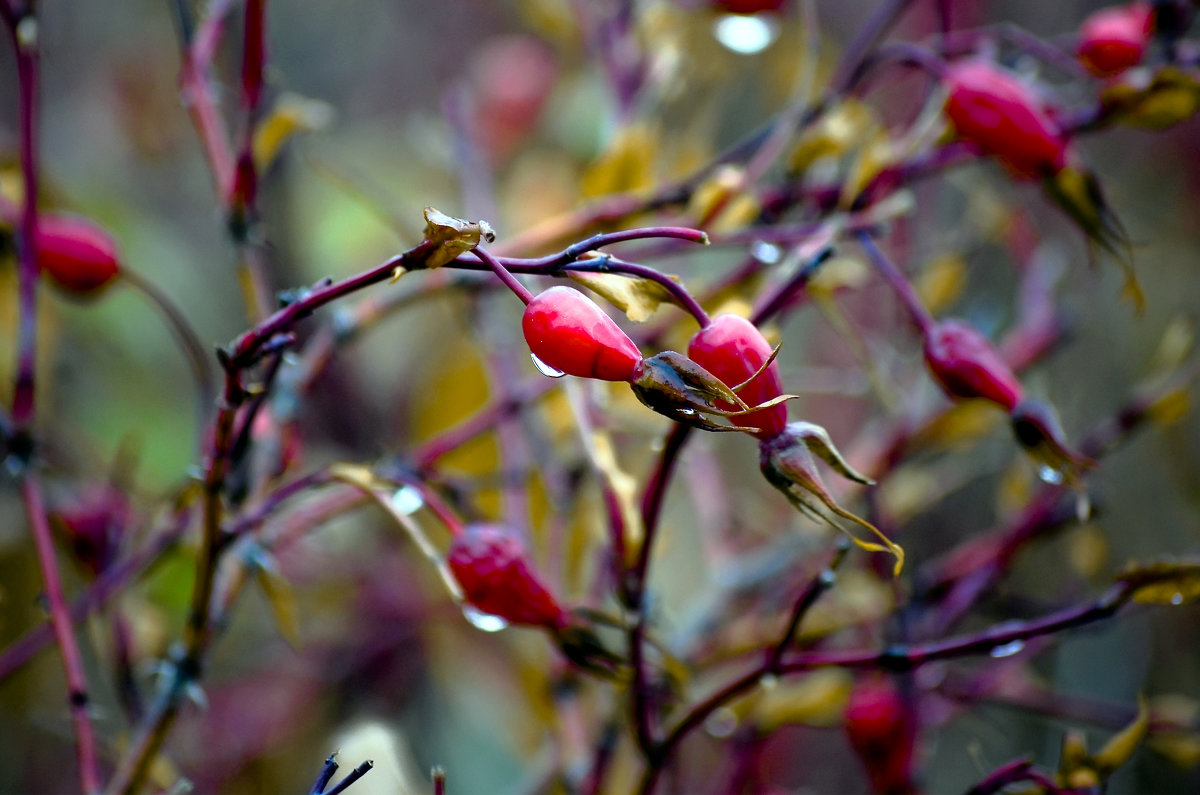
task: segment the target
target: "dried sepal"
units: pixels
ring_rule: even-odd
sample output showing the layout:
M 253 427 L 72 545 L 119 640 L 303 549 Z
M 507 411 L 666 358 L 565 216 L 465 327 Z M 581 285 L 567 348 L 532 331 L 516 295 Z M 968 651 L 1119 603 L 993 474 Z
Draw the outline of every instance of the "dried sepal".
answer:
M 675 297 L 660 283 L 651 279 L 627 276 L 620 274 L 574 271 L 569 271 L 568 276 L 599 295 L 624 312 L 630 321 L 643 322 L 648 321 L 660 305 L 677 303 Z M 669 277 L 678 280 L 675 276 Z
M 1086 236 L 1090 245 L 1095 245 L 1111 255 L 1121 269 L 1125 280 L 1122 289 L 1122 296 L 1132 302 L 1139 315 L 1145 310 L 1145 296 L 1136 275 L 1130 240 L 1122 223 L 1106 201 L 1098 179 L 1089 169 L 1068 164 L 1044 180 L 1046 191 L 1059 207 L 1068 214 Z
M 1150 721 L 1150 711 L 1144 699 L 1139 696 L 1137 715 L 1129 724 L 1116 734 L 1095 754 L 1089 754 L 1082 733 L 1069 730 L 1064 736 L 1060 754 L 1060 764 L 1056 778 L 1058 785 L 1080 790 L 1097 788 L 1131 758 L 1134 752 L 1148 733 Z
M 1104 119 L 1134 126 L 1158 130 L 1186 121 L 1200 110 L 1200 80 L 1176 66 L 1167 65 L 1161 68 L 1147 79 L 1143 70 L 1135 70 L 1119 81 L 1109 84 L 1101 93 Z
M 1133 564 L 1122 571 L 1117 577 L 1117 581 L 1126 583 L 1132 587 L 1131 601 L 1148 604 L 1178 605 L 1200 601 L 1200 561 L 1163 561 L 1147 564 Z
M 675 351 L 664 351 L 642 361 L 639 375 L 631 383 L 634 393 L 642 403 L 656 412 L 679 422 L 709 431 L 734 431 L 755 434 L 762 432 L 756 427 L 720 425 L 703 415 L 710 415 L 731 418 L 739 417 L 776 406 L 797 397 L 796 395 L 779 395 L 757 405 L 749 405 L 738 396 L 735 390 L 691 359 Z
M 828 524 L 844 534 L 858 547 L 867 551 L 888 552 L 895 557 L 894 576 L 898 576 L 902 569 L 905 555 L 903 548 L 889 539 L 874 525 L 837 504 L 823 482 L 814 459 L 814 454 L 828 463 L 838 473 L 857 482 L 869 484 L 871 480 L 852 468 L 835 448 L 825 430 L 819 426 L 804 422 L 790 424 L 785 432 L 771 439 L 760 441 L 760 468 L 767 480 L 787 497 L 798 510 Z M 845 522 L 869 531 L 878 541 L 869 541 L 859 538 Z
M 476 248 L 479 244 L 493 242 L 496 234 L 486 221 L 468 221 L 450 216 L 432 207 L 428 207 L 423 211 L 426 222 L 424 243 L 430 248 L 421 263 L 427 268 L 437 268 Z
M 1076 489 L 1082 485 L 1082 475 L 1096 464 L 1093 460 L 1069 448 L 1063 431 L 1051 407 L 1045 403 L 1032 399 L 1026 399 L 1019 403 L 1010 414 L 1014 435 L 1025 451 L 1042 469 L 1039 474 L 1044 481 L 1063 484 Z

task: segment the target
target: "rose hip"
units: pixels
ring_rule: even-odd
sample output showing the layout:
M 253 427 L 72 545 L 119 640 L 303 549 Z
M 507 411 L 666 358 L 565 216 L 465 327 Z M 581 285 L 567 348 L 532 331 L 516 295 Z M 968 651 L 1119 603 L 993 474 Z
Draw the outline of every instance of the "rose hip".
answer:
M 1109 77 L 1125 71 L 1141 62 L 1150 39 L 1153 22 L 1153 8 L 1149 2 L 1135 2 L 1127 5 L 1102 9 L 1089 16 L 1081 25 L 1077 54 L 1080 61 L 1094 76 Z
M 121 272 L 116 245 L 107 232 L 86 219 L 70 216 L 46 214 L 39 217 L 35 246 L 40 269 L 56 284 L 67 292 L 81 296 L 89 296 L 97 293 L 113 281 Z
M 462 590 L 466 603 L 483 612 L 503 619 L 511 624 L 563 628 L 569 623 L 569 615 L 559 604 L 551 592 L 541 581 L 521 540 L 511 531 L 496 525 L 477 524 L 467 526 L 454 540 L 447 554 L 447 565 Z
M 959 320 L 948 320 L 934 324 L 927 333 L 924 348 L 925 361 L 931 373 L 950 397 L 963 399 L 980 398 L 992 401 L 1009 412 L 1023 399 L 1023 389 L 1016 376 L 985 337 L 971 325 Z
M 722 314 L 712 319 L 711 323 L 696 333 L 689 342 L 688 357 L 731 387 L 746 383 L 738 391 L 738 395 L 749 405 L 754 406 L 778 397 L 783 394 L 782 382 L 777 363 L 773 362 L 764 369 L 763 364 L 772 356 L 773 349 L 756 326 L 746 319 L 732 314 Z M 787 423 L 787 409 L 782 403 L 770 407 L 730 417 L 730 421 L 740 427 L 760 429 L 755 435 L 761 438 L 772 438 L 782 433 Z M 730 404 L 722 408 L 732 409 L 737 407 Z
M 642 356 L 637 346 L 600 307 L 580 292 L 565 286 L 552 287 L 533 298 L 526 307 L 522 322 L 523 333 L 531 351 L 544 364 L 571 375 L 610 381 L 632 381 L 637 375 Z

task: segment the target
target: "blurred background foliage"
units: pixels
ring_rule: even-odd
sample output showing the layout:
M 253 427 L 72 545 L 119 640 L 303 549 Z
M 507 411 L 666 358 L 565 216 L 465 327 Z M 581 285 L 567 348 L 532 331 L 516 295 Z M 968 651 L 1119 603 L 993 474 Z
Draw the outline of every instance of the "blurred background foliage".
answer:
M 269 5 L 269 78 L 275 106 L 291 107 L 306 130 L 287 140 L 262 182 L 262 228 L 274 284 L 281 288 L 352 275 L 419 241 L 423 206 L 492 222 L 501 242 L 606 193 L 645 190 L 686 175 L 775 114 L 799 89 L 806 35 L 795 12 L 784 15 L 774 43 L 755 55 L 732 52 L 713 35 L 717 14 L 702 3 L 639 2 L 639 43 L 652 58 L 654 87 L 623 108 L 576 24 L 588 4 L 553 0 L 313 3 Z M 430 765 L 446 768 L 453 793 L 538 792 L 557 755 L 586 766 L 592 735 L 619 697 L 602 686 L 567 695 L 550 687 L 563 662 L 536 632 L 482 633 L 463 620 L 427 563 L 376 509 L 343 512 L 278 550 L 277 564 L 293 595 L 298 643 L 288 644 L 270 599 L 250 588 L 214 647 L 204 684 L 207 708 L 188 712 L 171 737 L 155 781 L 191 778 L 199 792 L 306 792 L 327 753 L 340 747 L 347 766 L 372 757 L 378 765 L 352 792 L 426 792 Z M 991 335 L 1011 323 L 1016 289 L 1004 232 L 1017 209 L 1068 280 L 1058 299 L 1072 323 L 1070 338 L 1024 377 L 1028 392 L 1054 402 L 1072 436 L 1117 409 L 1152 371 L 1164 335 L 1188 333 L 1200 303 L 1194 281 L 1200 208 L 1200 123 L 1194 119 L 1162 132 L 1114 128 L 1081 144 L 1132 238 L 1150 309 L 1140 318 L 1120 301 L 1117 269 L 1090 265 L 1080 236 L 1031 186 L 1010 183 L 996 166 L 982 161 L 916 185 L 904 234 L 938 312 L 963 316 Z M 42 166 L 47 206 L 87 214 L 115 233 L 126 265 L 169 295 L 209 346 L 226 343 L 247 327 L 225 223 L 177 86 L 179 54 L 168 2 L 137 0 L 121 4 L 42 2 Z M 115 471 L 130 488 L 126 550 L 140 546 L 197 460 L 194 394 L 186 364 L 161 320 L 135 293 L 119 287 L 88 303 L 44 291 L 38 426 L 48 437 L 51 506 L 62 508 Z M 297 411 L 304 467 L 404 454 L 475 413 L 516 368 L 528 380 L 515 302 L 462 291 L 415 300 L 342 348 Z M 1102 587 L 1126 561 L 1196 553 L 1200 491 L 1200 426 L 1186 407 L 1178 421 L 1137 435 L 1090 477 L 1097 515 L 1025 550 L 1009 578 L 965 627 L 1038 614 Z M 696 438 L 669 501 L 653 575 L 658 630 L 669 643 L 686 642 L 739 583 L 820 546 L 814 528 L 779 539 L 793 513 L 761 479 L 744 438 Z M 605 530 L 597 490 L 562 491 L 584 465 L 565 397 L 556 393 L 527 425 L 533 471 L 507 472 L 491 433 L 441 459 L 438 470 L 480 517 L 498 517 L 506 478 L 527 492 L 535 549 L 563 548 L 551 578 L 570 600 L 588 599 Z M 1034 658 L 990 662 L 997 674 L 1119 708 L 1157 694 L 1194 724 L 1200 697 L 1200 624 L 1195 607 L 1134 613 L 1064 638 Z M 912 460 L 877 497 L 909 520 L 902 535 L 912 569 L 1025 504 L 1036 479 L 995 418 L 964 410 L 941 451 Z M 116 615 L 144 686 L 179 628 L 190 592 L 195 546 L 188 540 L 90 619 L 81 635 L 106 756 L 125 742 L 113 662 Z M 50 649 L 0 683 L 0 790 L 61 793 L 74 787 L 61 666 Z M 1001 762 L 1028 751 L 1052 767 L 1067 721 L 1000 704 L 959 705 L 947 697 L 923 751 L 928 792 L 960 791 Z M 770 332 L 783 339 L 784 384 L 803 395 L 789 410 L 866 446 L 880 404 L 830 315 L 809 308 Z M 849 678 L 837 672 L 802 679 L 759 758 L 761 780 L 781 791 L 862 792 L 864 779 L 835 727 Z M 901 332 L 892 294 L 874 282 L 839 299 L 896 398 L 940 399 L 921 371 L 919 340 Z M 15 491 L 5 482 L 0 502 L 0 649 L 43 621 L 37 567 Z M 1108 792 L 1197 792 L 1200 740 L 1195 735 L 1139 751 Z M 1010 21 L 1046 38 L 1068 36 L 1095 3 L 975 0 L 953 4 L 958 26 Z M 898 593 L 870 566 L 848 572 L 805 631 L 886 616 Z M 613 390 L 607 413 L 622 470 L 644 478 L 665 423 Z M 862 0 L 816 3 L 821 30 L 820 86 L 839 48 L 875 4 Z M 0 47 L 0 155 L 6 189 L 16 182 L 16 98 L 12 52 Z M 695 289 L 746 254 L 719 248 L 663 263 Z M 685 785 L 719 768 L 718 741 L 730 731 L 716 720 L 684 749 Z M 878 87 L 865 98 L 884 121 L 910 119 L 920 86 L 915 77 Z M 762 612 L 728 620 L 716 649 L 762 642 Z M 236 105 L 237 47 L 222 48 L 220 107 Z M 0 321 L 15 328 L 14 269 L 9 255 L 0 271 Z M 900 35 L 921 36 L 935 26 L 929 2 L 905 16 Z M 626 749 L 618 755 L 611 792 L 630 785 L 638 760 Z M 926 688 L 975 662 L 922 668 Z M 0 340 L 0 373 L 13 371 L 12 333 Z M 713 228 L 734 230 L 746 222 L 734 204 Z M 68 592 L 77 593 L 91 575 L 67 565 Z M 412 290 L 427 274 L 414 274 L 378 292 Z M 666 339 L 680 346 L 692 329 L 676 322 Z M 0 398 L 11 401 L 11 379 L 1 378 Z M 478 146 L 461 149 L 464 128 Z M 866 628 L 850 647 L 874 639 Z

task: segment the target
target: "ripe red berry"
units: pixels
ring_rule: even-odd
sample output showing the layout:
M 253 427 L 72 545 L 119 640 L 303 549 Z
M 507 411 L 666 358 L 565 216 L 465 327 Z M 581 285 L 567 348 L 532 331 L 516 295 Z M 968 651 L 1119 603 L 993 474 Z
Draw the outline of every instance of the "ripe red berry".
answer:
M 755 376 L 738 391 L 738 396 L 751 407 L 783 395 L 782 382 L 777 363 L 773 362 L 756 376 L 754 375 L 772 355 L 773 349 L 756 326 L 744 318 L 731 314 L 722 314 L 712 319 L 711 323 L 696 333 L 689 342 L 688 357 L 733 388 Z M 787 409 L 782 403 L 767 408 L 729 417 L 730 421 L 740 427 L 759 428 L 758 437 L 764 439 L 774 438 L 784 431 L 787 423 Z M 720 407 L 731 410 L 736 408 L 732 403 Z
M 95 294 L 119 275 L 120 267 L 115 243 L 105 231 L 88 220 L 76 217 L 59 215 L 42 215 L 38 220 L 35 247 L 40 269 L 60 287 L 68 292 L 83 296 Z
M 916 734 L 911 712 L 893 685 L 885 680 L 862 682 L 852 691 L 845 712 L 845 730 L 851 745 L 864 764 L 875 792 L 896 795 L 913 791 L 912 773 Z
M 989 62 L 976 59 L 950 64 L 944 76 L 949 94 L 944 111 L 960 137 L 975 144 L 985 153 L 996 157 L 1006 168 L 1021 177 L 1040 177 L 1058 172 L 1066 163 L 1067 143 L 1059 126 L 1043 108 L 1036 93 L 1015 75 Z
M 1023 389 L 1016 376 L 984 336 L 972 326 L 960 320 L 948 320 L 932 325 L 927 334 L 924 347 L 925 361 L 931 373 L 949 396 L 957 398 L 982 398 L 992 401 L 1010 412 L 1023 398 Z
M 461 588 L 467 604 L 483 612 L 503 619 L 511 624 L 563 628 L 569 623 L 569 615 L 559 604 L 548 588 L 541 582 L 528 557 L 524 545 L 516 535 L 502 527 L 494 525 L 477 524 L 467 526 L 453 541 L 447 555 L 448 567 Z
M 1149 2 L 1135 2 L 1127 5 L 1102 9 L 1089 16 L 1081 25 L 1077 54 L 1080 61 L 1094 76 L 1106 77 L 1118 74 L 1140 63 L 1147 47 L 1152 28 L 1153 8 Z
M 597 304 L 578 291 L 564 286 L 555 286 L 534 297 L 526 307 L 522 322 L 523 333 L 530 350 L 544 364 L 571 375 L 610 381 L 631 381 L 637 377 L 642 356 L 637 346 Z

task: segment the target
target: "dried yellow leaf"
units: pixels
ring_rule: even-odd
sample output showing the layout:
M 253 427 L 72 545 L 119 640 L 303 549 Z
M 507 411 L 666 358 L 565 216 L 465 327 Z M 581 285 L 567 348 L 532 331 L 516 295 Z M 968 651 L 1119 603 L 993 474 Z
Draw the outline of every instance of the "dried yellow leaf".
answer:
M 1168 561 L 1143 565 L 1133 564 L 1118 575 L 1117 580 L 1133 585 L 1132 600 L 1138 603 L 1168 605 L 1179 605 L 1200 600 L 1200 562 L 1186 561 Z
M 632 322 L 646 322 L 662 303 L 676 304 L 674 296 L 660 283 L 650 279 L 607 273 L 581 272 L 571 271 L 569 275 L 571 279 L 587 287 L 623 311 Z M 672 279 L 678 281 L 677 277 L 671 275 Z
M 444 265 L 464 253 L 471 251 L 481 243 L 494 241 L 495 233 L 487 222 L 483 221 L 472 222 L 450 216 L 432 207 L 428 207 L 423 211 L 426 222 L 425 240 L 434 246 L 433 250 L 424 258 L 424 266 L 431 269 Z
M 268 115 L 256 127 L 253 143 L 253 158 L 257 169 L 261 174 L 272 164 L 285 143 L 297 133 L 323 130 L 332 122 L 336 111 L 327 103 L 291 93 L 284 93 L 277 99 Z

